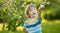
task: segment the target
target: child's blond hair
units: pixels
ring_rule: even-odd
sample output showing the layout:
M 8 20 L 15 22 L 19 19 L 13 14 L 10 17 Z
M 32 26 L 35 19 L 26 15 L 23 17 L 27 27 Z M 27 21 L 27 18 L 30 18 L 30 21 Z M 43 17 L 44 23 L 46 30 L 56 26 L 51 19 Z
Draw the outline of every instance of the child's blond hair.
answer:
M 25 10 L 25 14 L 27 18 L 30 18 L 30 16 L 28 15 L 31 8 L 31 7 L 35 7 L 37 10 L 37 7 L 35 5 L 31 4 L 29 6 L 28 4 Z

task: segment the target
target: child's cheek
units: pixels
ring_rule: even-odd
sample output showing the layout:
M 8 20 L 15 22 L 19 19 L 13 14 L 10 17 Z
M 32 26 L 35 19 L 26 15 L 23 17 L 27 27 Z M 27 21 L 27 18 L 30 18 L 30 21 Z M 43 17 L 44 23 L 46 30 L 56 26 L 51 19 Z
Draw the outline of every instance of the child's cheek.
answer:
M 32 15 L 33 13 L 31 10 L 30 14 Z
M 32 11 L 30 11 L 29 14 L 32 15 Z

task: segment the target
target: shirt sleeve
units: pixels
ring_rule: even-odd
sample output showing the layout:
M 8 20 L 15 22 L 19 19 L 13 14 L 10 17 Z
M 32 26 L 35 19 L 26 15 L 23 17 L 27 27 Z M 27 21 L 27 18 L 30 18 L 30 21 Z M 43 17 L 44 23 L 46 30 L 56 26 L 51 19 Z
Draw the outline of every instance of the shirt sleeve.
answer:
M 24 24 L 23 28 L 27 28 L 27 23 L 25 21 Z
M 37 20 L 41 23 L 42 22 L 42 18 L 38 17 L 37 16 Z
M 42 18 L 37 16 L 36 15 L 37 20 L 43 21 L 42 20 Z
M 42 18 L 38 17 L 38 20 L 42 21 Z

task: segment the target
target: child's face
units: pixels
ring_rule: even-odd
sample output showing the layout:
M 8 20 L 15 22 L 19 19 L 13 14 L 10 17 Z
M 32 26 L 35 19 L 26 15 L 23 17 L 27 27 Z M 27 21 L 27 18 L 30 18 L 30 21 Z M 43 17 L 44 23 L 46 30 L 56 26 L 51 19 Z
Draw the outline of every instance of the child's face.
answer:
M 29 13 L 30 17 L 35 17 L 36 15 L 37 9 L 35 7 L 31 7 Z

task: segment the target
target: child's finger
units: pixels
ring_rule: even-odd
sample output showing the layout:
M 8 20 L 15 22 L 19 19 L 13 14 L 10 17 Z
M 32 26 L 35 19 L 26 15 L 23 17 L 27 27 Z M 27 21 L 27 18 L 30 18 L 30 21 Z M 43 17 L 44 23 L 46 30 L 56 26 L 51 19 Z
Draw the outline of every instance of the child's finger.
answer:
M 41 10 L 44 9 L 44 5 L 40 5 L 39 9 Z

